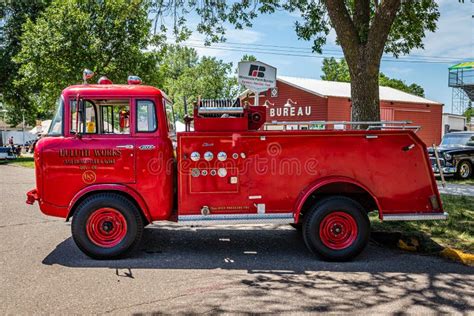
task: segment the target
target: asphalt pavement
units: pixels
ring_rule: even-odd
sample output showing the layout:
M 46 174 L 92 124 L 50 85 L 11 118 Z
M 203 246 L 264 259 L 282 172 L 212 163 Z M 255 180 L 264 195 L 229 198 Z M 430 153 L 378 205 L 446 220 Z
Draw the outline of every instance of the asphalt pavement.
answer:
M 354 261 L 346 263 L 330 263 L 321 261 L 307 251 L 298 232 L 287 226 L 217 226 L 202 228 L 185 227 L 170 223 L 153 225 L 146 229 L 141 249 L 132 258 L 118 261 L 94 261 L 82 254 L 71 239 L 69 223 L 42 215 L 37 206 L 29 206 L 24 203 L 26 191 L 34 187 L 34 171 L 26 168 L 0 165 L 0 296 L 0 314 L 115 313 L 119 314 L 152 313 L 244 313 L 281 312 L 298 314 L 318 312 L 345 313 L 437 314 L 441 313 L 474 314 L 474 268 L 465 266 L 436 257 L 413 254 L 372 244 Z

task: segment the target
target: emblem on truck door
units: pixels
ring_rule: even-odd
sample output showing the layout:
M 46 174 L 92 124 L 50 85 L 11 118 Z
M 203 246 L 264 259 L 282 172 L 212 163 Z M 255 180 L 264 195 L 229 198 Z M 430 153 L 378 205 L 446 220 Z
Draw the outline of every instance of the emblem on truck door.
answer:
M 96 180 L 96 176 L 95 172 L 91 170 L 86 170 L 82 175 L 82 179 L 85 184 L 91 184 L 95 182 Z

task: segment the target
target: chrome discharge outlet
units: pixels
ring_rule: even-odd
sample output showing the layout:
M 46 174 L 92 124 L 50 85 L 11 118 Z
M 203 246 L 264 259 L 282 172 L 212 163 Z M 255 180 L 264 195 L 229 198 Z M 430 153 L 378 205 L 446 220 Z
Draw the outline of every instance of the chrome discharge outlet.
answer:
M 203 206 L 201 209 L 201 214 L 204 215 L 209 215 L 210 213 L 210 208 L 207 206 Z

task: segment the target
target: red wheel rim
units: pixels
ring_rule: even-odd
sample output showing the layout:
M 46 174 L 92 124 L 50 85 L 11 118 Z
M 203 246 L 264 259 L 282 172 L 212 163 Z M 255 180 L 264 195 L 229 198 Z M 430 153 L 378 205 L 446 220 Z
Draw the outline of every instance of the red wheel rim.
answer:
M 94 211 L 90 216 L 87 222 L 86 227 L 87 234 L 90 240 L 96 245 L 100 247 L 109 248 L 116 246 L 123 240 L 127 232 L 127 223 L 125 217 L 118 210 L 111 208 L 101 208 Z
M 323 244 L 327 247 L 331 249 L 338 250 L 344 249 L 348 247 L 356 240 L 358 232 L 357 224 L 355 220 L 352 216 L 347 213 L 341 211 L 337 211 L 332 213 L 325 216 L 320 225 L 319 234 L 321 240 Z

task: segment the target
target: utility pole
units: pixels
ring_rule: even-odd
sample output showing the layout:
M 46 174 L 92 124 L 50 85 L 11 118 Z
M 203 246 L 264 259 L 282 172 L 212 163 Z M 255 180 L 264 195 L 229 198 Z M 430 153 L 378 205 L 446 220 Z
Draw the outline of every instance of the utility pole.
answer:
M 22 109 L 22 147 L 26 146 L 25 145 L 25 133 L 24 135 L 25 131 L 25 109 Z

